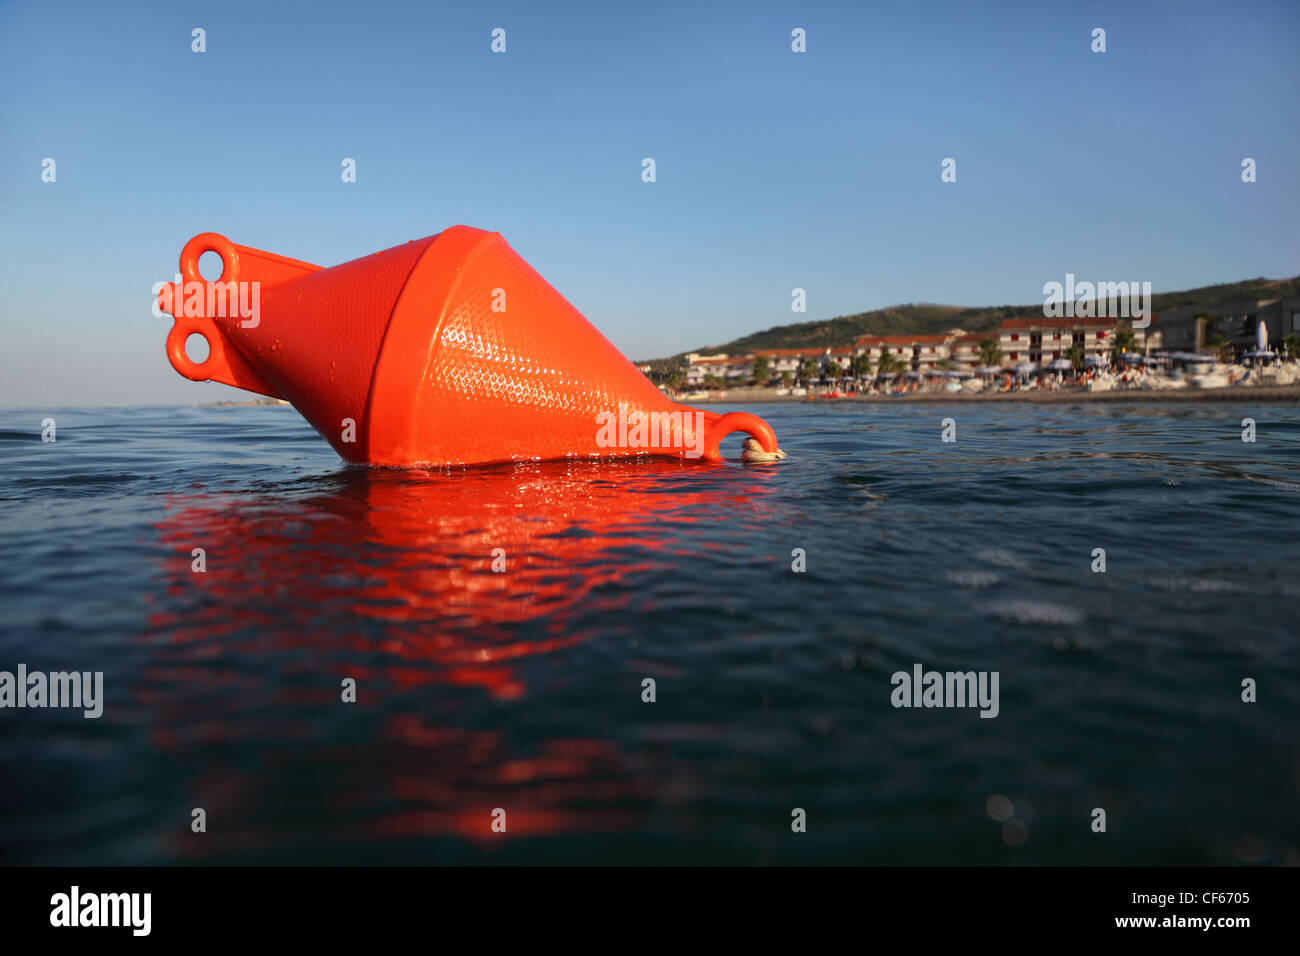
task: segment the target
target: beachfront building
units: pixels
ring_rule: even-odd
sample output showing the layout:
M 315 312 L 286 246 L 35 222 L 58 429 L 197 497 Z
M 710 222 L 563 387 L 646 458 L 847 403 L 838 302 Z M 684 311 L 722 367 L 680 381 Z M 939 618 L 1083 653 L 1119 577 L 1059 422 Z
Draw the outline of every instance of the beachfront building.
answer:
M 757 353 L 768 358 L 771 375 L 772 379 L 780 379 L 784 373 L 789 372 L 792 378 L 798 378 L 803 363 L 810 359 L 820 362 L 822 353 L 816 349 L 766 349 Z
M 950 358 L 950 340 L 955 337 L 950 333 L 929 335 L 918 335 L 913 337 L 913 355 L 911 365 L 912 370 L 926 371 L 937 369 L 944 362 Z
M 1086 361 L 1090 356 L 1096 363 L 1105 364 L 1109 361 L 1109 352 L 1120 324 L 1113 318 L 1073 318 L 1055 319 L 1035 317 L 1004 319 L 999 326 L 998 339 L 1004 365 L 1008 366 L 1027 362 L 1042 365 L 1059 358 L 1064 358 L 1071 347 L 1080 346 Z M 1141 331 L 1134 331 L 1138 342 L 1137 350 L 1141 352 L 1143 337 Z
M 823 363 L 828 358 L 840 367 L 842 376 L 850 373 L 852 361 L 859 351 L 856 346 L 845 346 L 827 349 L 822 359 Z
M 983 366 L 980 356 L 980 349 L 981 343 L 990 338 L 997 339 L 997 334 L 993 332 L 975 333 L 963 333 L 955 336 L 949 344 L 951 367 L 956 370 L 974 371 Z
M 873 369 L 877 368 L 883 347 L 879 336 L 860 336 L 855 342 L 855 349 L 858 354 L 865 354 L 869 359 Z
M 902 363 L 905 368 L 917 371 L 926 371 L 938 368 L 942 362 L 951 357 L 950 344 L 961 330 L 954 330 L 946 333 L 934 334 L 912 334 L 879 336 L 869 335 L 860 337 L 856 343 L 855 352 L 869 354 L 874 368 L 878 366 L 882 354 L 891 354 Z
M 688 385 L 697 386 L 701 384 L 707 375 L 716 375 L 724 368 L 723 363 L 728 356 L 723 352 L 716 355 L 702 355 L 698 353 L 689 353 L 686 357 L 686 381 Z
M 867 335 L 859 338 L 855 343 L 855 347 L 861 354 L 865 354 L 870 358 L 873 368 L 878 369 L 882 356 L 887 353 L 892 355 L 906 366 L 910 366 L 911 346 L 911 336 L 881 336 Z
M 686 380 L 688 385 L 698 386 L 704 383 L 705 379 L 711 376 L 723 381 L 747 381 L 753 373 L 753 357 L 749 355 L 732 357 L 725 353 L 710 355 L 701 355 L 697 353 L 689 353 L 687 357 Z
M 1279 300 L 1277 332 L 1280 338 L 1291 334 L 1300 335 L 1300 297 L 1291 297 Z
M 1300 335 L 1300 296 L 1276 299 L 1223 301 L 1210 307 L 1164 310 L 1153 315 L 1148 335 L 1148 350 L 1210 352 L 1208 342 L 1217 337 L 1224 339 L 1230 352 L 1236 355 L 1256 347 L 1260 322 L 1265 326 L 1269 347 L 1277 349 L 1285 337 L 1293 334 Z
M 860 351 L 856 346 L 844 346 L 829 348 L 778 349 L 765 349 L 755 354 L 768 357 L 771 380 L 780 379 L 784 373 L 789 372 L 793 379 L 802 379 L 801 371 L 805 363 L 810 361 L 816 364 L 819 377 L 827 362 L 832 362 L 838 366 L 842 375 L 850 374 L 853 359 Z
M 761 356 L 768 359 L 769 382 L 778 381 L 788 372 L 793 379 L 800 379 L 804 362 L 811 361 L 817 365 L 819 376 L 825 361 L 829 358 L 838 363 L 842 369 L 847 370 L 857 350 L 852 347 L 830 349 L 813 347 L 801 349 L 766 349 L 753 353 L 735 356 L 722 353 L 707 355 L 691 353 L 686 356 L 686 380 L 688 385 L 699 386 L 710 376 L 722 381 L 734 384 L 739 381 L 747 381 L 753 376 L 756 359 Z

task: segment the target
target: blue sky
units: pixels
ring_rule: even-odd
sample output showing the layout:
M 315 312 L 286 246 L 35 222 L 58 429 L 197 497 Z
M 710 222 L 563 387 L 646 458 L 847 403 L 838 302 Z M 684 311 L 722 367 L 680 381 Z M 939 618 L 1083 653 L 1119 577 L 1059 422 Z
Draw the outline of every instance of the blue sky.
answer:
M 150 314 L 150 285 L 173 275 L 181 245 L 198 231 L 220 231 L 236 242 L 329 266 L 461 223 L 497 230 L 632 359 L 725 341 L 756 329 L 915 301 L 979 305 L 1041 302 L 1043 282 L 1065 278 L 1151 281 L 1156 292 L 1252 277 L 1300 274 L 1299 5 L 1291 0 L 1221 3 L 387 3 L 126 3 L 0 2 L 0 406 L 204 402 L 238 395 L 224 386 L 192 384 L 172 371 L 162 348 L 170 320 Z M 1258 162 L 1258 182 L 1242 184 L 1239 163 L 1248 155 Z M 807 314 L 791 314 L 791 288 L 807 290 Z M 957 159 L 957 183 L 940 183 L 942 158 Z M 342 158 L 357 159 L 357 183 L 340 182 Z M 1092 28 L 1107 30 L 1107 53 L 1090 52 Z M 507 53 L 490 52 L 492 28 L 506 29 Z M 791 53 L 792 28 L 807 30 L 807 53 Z M 641 182 L 641 159 L 656 158 L 657 183 Z M 192 28 L 206 29 L 207 53 L 191 53 Z M 57 183 L 41 182 L 42 158 L 57 160 Z

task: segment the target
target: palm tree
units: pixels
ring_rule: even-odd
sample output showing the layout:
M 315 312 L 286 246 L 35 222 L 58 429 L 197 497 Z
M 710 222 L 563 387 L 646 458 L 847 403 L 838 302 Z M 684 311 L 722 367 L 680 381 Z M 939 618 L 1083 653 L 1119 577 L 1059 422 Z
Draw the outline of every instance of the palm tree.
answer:
M 1285 336 L 1282 341 L 1283 346 L 1292 361 L 1300 354 L 1300 336 L 1293 333 Z
M 1002 360 L 1002 356 L 998 341 L 995 337 L 990 337 L 981 341 L 979 347 L 979 357 L 980 361 L 983 366 L 996 366 L 1000 367 Z
M 715 374 L 707 374 L 702 381 L 706 389 L 715 390 L 722 386 L 722 381 Z
M 1220 333 L 1216 330 L 1207 334 L 1205 342 L 1205 347 L 1221 361 L 1225 361 L 1230 347 L 1228 340 Z
M 786 370 L 781 373 L 781 382 L 783 386 L 788 387 L 792 384 L 794 377 L 790 370 Z
M 820 375 L 820 367 L 818 362 L 813 359 L 807 359 L 801 364 L 799 372 L 801 379 L 806 382 L 814 380 Z
M 1222 332 L 1222 318 L 1209 313 L 1197 313 L 1196 320 L 1205 319 L 1204 332 L 1204 348 L 1215 355 L 1221 361 L 1226 360 L 1230 348 L 1230 344 Z
M 1123 355 L 1132 351 L 1136 351 L 1136 337 L 1131 327 L 1118 327 L 1115 331 L 1110 350 L 1111 363 L 1118 365 L 1123 361 Z
M 1077 344 L 1073 344 L 1064 352 L 1064 357 L 1070 361 L 1073 371 L 1077 374 L 1083 369 L 1085 355 L 1083 347 Z
M 899 374 L 904 371 L 906 366 L 898 356 L 886 349 L 883 351 L 881 356 L 877 363 L 877 370 L 880 375 L 891 378 Z
M 862 352 L 853 357 L 850 368 L 854 376 L 861 379 L 864 379 L 870 376 L 872 369 L 872 360 L 868 352 Z
M 753 380 L 756 385 L 765 385 L 771 377 L 770 359 L 765 355 L 760 355 L 755 360 L 753 368 Z

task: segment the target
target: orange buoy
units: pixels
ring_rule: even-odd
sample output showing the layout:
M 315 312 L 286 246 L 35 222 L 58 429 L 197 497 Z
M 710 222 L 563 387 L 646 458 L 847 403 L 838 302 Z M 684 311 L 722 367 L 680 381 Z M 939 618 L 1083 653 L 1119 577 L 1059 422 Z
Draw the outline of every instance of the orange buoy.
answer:
M 286 400 L 349 462 L 391 466 L 441 466 L 528 460 L 649 454 L 718 461 L 720 441 L 732 432 L 748 432 L 766 453 L 778 453 L 776 436 L 768 424 L 753 414 L 704 412 L 669 400 L 575 309 L 495 233 L 459 226 L 328 269 L 236 244 L 215 232 L 194 236 L 181 251 L 179 280 L 158 290 L 158 308 L 174 316 L 166 351 L 177 372 L 195 381 L 211 380 Z M 204 252 L 216 252 L 223 262 L 220 279 L 205 282 L 197 266 Z M 208 341 L 209 356 L 199 364 L 186 355 L 186 341 L 196 333 Z

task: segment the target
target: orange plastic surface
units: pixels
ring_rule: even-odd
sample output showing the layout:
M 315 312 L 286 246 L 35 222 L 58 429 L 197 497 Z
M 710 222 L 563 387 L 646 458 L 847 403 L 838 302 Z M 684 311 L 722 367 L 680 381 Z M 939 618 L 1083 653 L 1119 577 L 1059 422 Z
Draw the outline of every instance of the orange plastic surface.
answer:
M 393 466 L 440 466 L 579 457 L 612 457 L 649 454 L 718 461 L 720 440 L 736 430 L 753 435 L 767 452 L 777 451 L 776 437 L 765 421 L 749 413 L 718 414 L 671 402 L 497 234 L 460 226 L 328 269 L 235 244 L 213 232 L 193 237 L 181 253 L 182 290 L 170 284 L 159 292 L 160 308 L 176 316 L 167 344 L 171 364 L 188 379 L 216 381 L 290 401 L 348 462 Z M 221 283 L 259 283 L 259 316 L 208 315 L 206 296 L 177 297 L 201 282 L 197 260 L 207 250 L 222 256 Z M 191 362 L 184 349 L 187 338 L 196 332 L 208 340 L 210 355 L 204 363 Z M 698 421 L 702 438 L 690 428 Z

